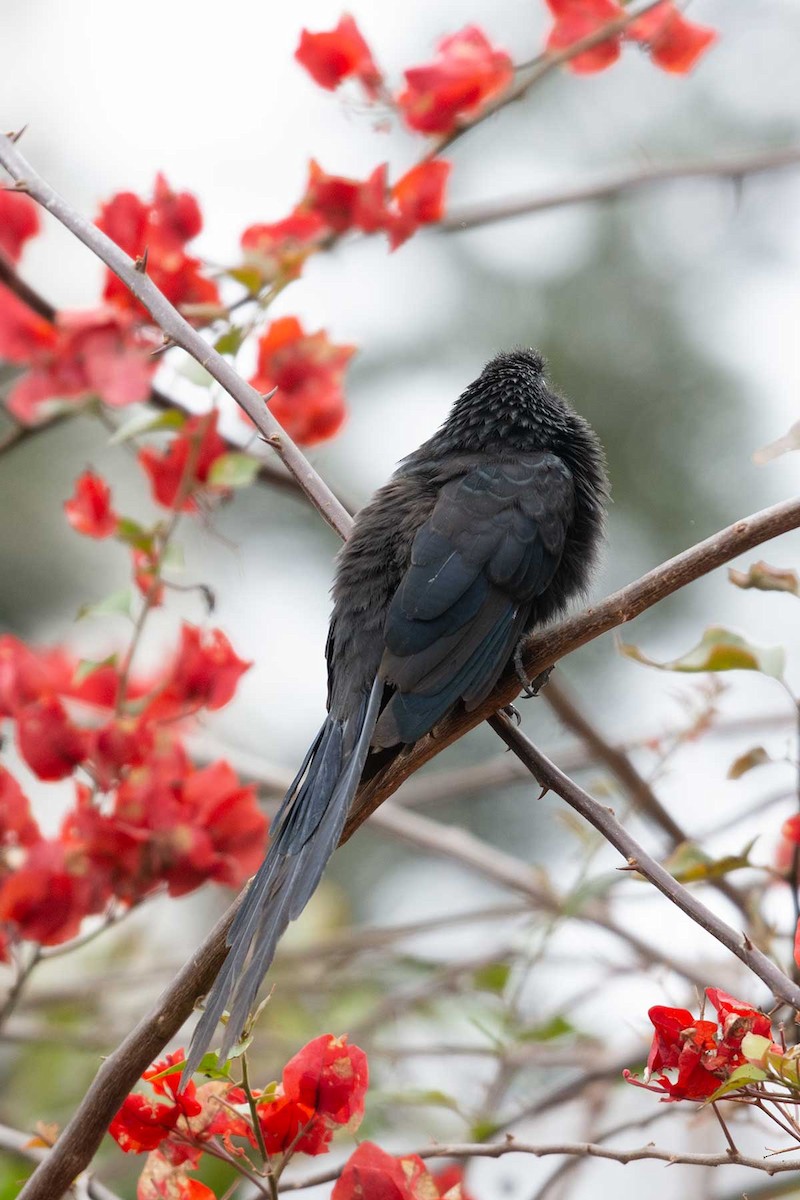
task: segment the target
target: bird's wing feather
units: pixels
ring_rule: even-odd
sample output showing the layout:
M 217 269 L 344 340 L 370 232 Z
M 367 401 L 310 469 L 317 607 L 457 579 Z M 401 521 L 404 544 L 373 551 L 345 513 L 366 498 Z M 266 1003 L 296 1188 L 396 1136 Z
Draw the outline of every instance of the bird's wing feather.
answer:
M 482 465 L 448 482 L 442 489 L 430 517 L 415 535 L 409 566 L 390 605 L 385 630 L 385 651 L 380 673 L 396 691 L 378 722 L 374 745 L 390 745 L 395 740 L 416 740 L 460 698 L 474 706 L 491 689 L 523 630 L 534 598 L 546 589 L 558 566 L 573 508 L 573 482 L 567 467 L 552 454 L 542 452 Z

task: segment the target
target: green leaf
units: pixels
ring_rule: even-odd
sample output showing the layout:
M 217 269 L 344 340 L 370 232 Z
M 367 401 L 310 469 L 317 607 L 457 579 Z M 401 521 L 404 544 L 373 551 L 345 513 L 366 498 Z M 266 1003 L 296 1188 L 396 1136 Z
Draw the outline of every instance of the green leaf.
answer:
M 258 460 L 246 454 L 238 452 L 230 452 L 220 456 L 213 462 L 208 479 L 209 483 L 214 486 L 229 488 L 239 488 L 247 486 L 252 483 L 258 472 L 260 464 Z
M 248 265 L 241 266 L 228 269 L 227 273 L 230 277 L 244 286 L 254 295 L 259 292 L 264 283 L 264 277 L 257 267 Z
M 500 994 L 504 991 L 511 972 L 510 964 L 503 962 L 496 962 L 484 965 L 475 971 L 473 975 L 473 983 L 476 989 Z
M 185 569 L 185 557 L 183 548 L 181 544 L 174 541 L 170 541 L 165 548 L 162 557 L 162 566 L 172 571 L 181 571 Z
M 106 666 L 116 666 L 118 660 L 116 654 L 111 654 L 103 660 L 98 661 L 86 660 L 80 660 L 73 674 L 73 684 L 78 685 L 85 681 L 89 676 L 99 669 Z
M 210 1051 L 203 1056 L 197 1068 L 196 1072 L 218 1080 L 231 1080 L 227 1062 L 220 1066 L 216 1052 Z M 182 1072 L 185 1063 L 181 1061 L 171 1065 L 151 1078 L 151 1082 L 161 1080 L 165 1078 Z
M 77 614 L 77 619 L 80 620 L 89 617 L 119 614 L 132 617 L 132 593 L 130 587 L 113 593 L 95 604 L 85 604 L 80 607 Z
M 743 1036 L 741 1044 L 742 1055 L 749 1060 L 759 1060 L 759 1065 L 767 1066 L 767 1055 L 771 1052 L 773 1043 L 770 1039 L 752 1032 L 748 1032 Z
M 541 1024 L 522 1031 L 518 1036 L 522 1041 L 547 1042 L 562 1037 L 575 1034 L 577 1031 L 574 1025 L 562 1015 L 557 1014 Z
M 740 854 L 724 856 L 714 860 L 693 842 L 683 842 L 667 860 L 664 865 L 678 882 L 686 883 L 718 879 L 736 870 L 751 866 L 749 855 L 757 838 L 753 838 L 746 846 Z
M 759 1067 L 746 1063 L 734 1070 L 728 1078 L 708 1099 L 705 1104 L 712 1103 L 728 1094 L 738 1090 L 751 1083 L 760 1082 L 767 1078 L 767 1073 Z
M 627 657 L 644 664 L 661 670 L 693 673 L 700 672 L 736 670 L 753 670 L 782 681 L 785 662 L 785 652 L 782 647 L 759 647 L 748 642 L 744 637 L 722 627 L 711 627 L 705 631 L 699 644 L 684 655 L 674 660 L 662 663 L 649 658 L 635 646 L 623 643 L 619 644 L 620 652 Z
M 729 581 L 738 587 L 745 590 L 752 589 L 767 591 L 787 592 L 800 597 L 800 578 L 796 572 L 790 569 L 773 567 L 762 560 L 751 565 L 745 573 L 732 568 L 728 569 Z
M 767 751 L 762 746 L 758 745 L 738 756 L 730 765 L 727 774 L 728 780 L 737 780 L 756 767 L 773 761 Z
M 210 373 L 199 363 L 193 357 L 188 357 L 182 365 L 180 369 L 180 374 L 193 384 L 200 387 L 211 388 L 215 382 Z
M 154 537 L 153 531 L 147 529 L 134 520 L 126 517 L 119 518 L 115 536 L 119 540 L 138 549 L 148 552 L 152 549 Z
M 234 325 L 221 334 L 214 344 L 214 348 L 220 355 L 235 355 L 240 348 L 244 339 L 244 331 L 239 327 Z
M 115 445 L 123 443 L 142 434 L 163 430 L 173 430 L 181 428 L 186 422 L 186 414 L 176 409 L 168 409 L 164 411 L 154 414 L 150 410 L 135 415 L 126 422 L 109 438 L 109 445 Z

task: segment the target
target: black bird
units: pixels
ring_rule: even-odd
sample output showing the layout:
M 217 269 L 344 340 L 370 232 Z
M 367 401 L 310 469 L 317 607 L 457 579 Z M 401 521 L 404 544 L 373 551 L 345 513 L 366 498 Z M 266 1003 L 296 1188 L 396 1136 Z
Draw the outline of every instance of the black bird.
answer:
M 458 703 L 472 710 L 490 693 L 524 634 L 556 616 L 587 585 L 602 536 L 608 491 L 603 449 L 591 426 L 548 386 L 541 357 L 530 349 L 498 354 L 461 395 L 440 430 L 402 462 L 392 478 L 358 514 L 351 535 L 338 557 L 328 641 L 328 714 L 272 824 L 270 846 L 230 929 L 228 956 L 208 996 L 190 1048 L 184 1076 L 195 1069 L 225 1008 L 231 1010 L 220 1053 L 223 1061 L 239 1037 L 282 932 L 307 904 L 338 842 L 368 754 L 421 739 Z

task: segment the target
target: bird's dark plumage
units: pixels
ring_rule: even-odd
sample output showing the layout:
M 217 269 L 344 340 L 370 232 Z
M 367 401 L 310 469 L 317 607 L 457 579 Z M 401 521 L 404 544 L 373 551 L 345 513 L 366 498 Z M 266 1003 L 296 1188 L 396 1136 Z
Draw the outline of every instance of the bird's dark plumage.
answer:
M 587 585 L 602 536 L 608 489 L 602 447 L 588 424 L 546 384 L 542 359 L 531 350 L 500 353 L 461 395 L 441 429 L 401 463 L 395 475 L 357 516 L 352 534 L 339 554 L 328 643 L 328 715 L 271 827 L 271 841 L 265 861 L 252 882 L 229 934 L 230 952 L 208 997 L 188 1055 L 186 1074 L 196 1067 L 225 1008 L 231 1009 L 220 1051 L 224 1058 L 238 1038 L 283 931 L 307 904 L 337 843 L 368 754 L 420 739 L 456 704 L 476 708 L 491 691 L 525 633 L 558 615 Z

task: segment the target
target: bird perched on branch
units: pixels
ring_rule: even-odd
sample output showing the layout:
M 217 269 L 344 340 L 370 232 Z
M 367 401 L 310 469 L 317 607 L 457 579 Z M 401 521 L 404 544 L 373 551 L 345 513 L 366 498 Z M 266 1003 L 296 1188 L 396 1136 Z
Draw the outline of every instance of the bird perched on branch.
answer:
M 219 1054 L 224 1059 L 238 1040 L 283 931 L 308 903 L 337 844 L 368 754 L 422 739 L 457 704 L 473 710 L 486 698 L 511 660 L 522 636 L 556 616 L 587 585 L 602 536 L 608 490 L 602 446 L 590 426 L 547 384 L 542 358 L 530 349 L 498 354 L 458 399 L 440 430 L 408 457 L 359 515 L 338 559 L 326 653 L 328 668 L 328 715 L 272 823 L 269 849 L 228 932 L 229 953 L 209 994 L 188 1055 L 185 1076 L 196 1068 L 226 1007 L 230 1013 Z

